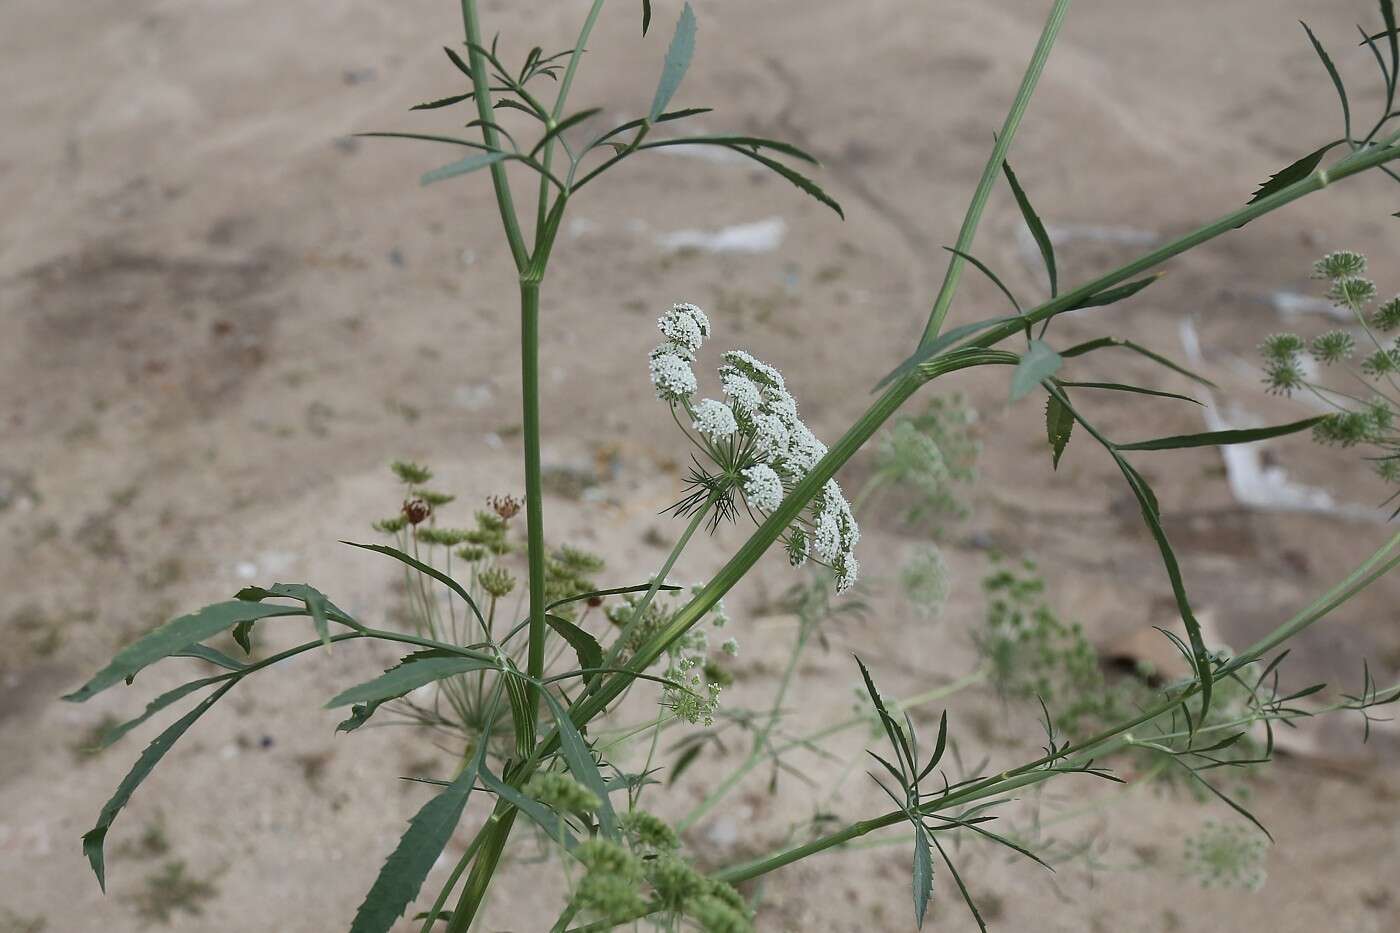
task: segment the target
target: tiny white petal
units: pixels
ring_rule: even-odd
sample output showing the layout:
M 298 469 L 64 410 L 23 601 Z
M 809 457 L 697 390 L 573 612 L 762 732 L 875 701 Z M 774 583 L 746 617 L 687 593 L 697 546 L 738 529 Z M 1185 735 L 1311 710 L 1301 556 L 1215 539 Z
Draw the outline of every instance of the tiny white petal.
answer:
M 766 512 L 771 512 L 781 503 L 784 493 L 781 479 L 773 469 L 765 464 L 755 464 L 744 471 L 745 480 L 743 488 L 745 497 L 753 507 Z
M 690 397 L 697 389 L 697 381 L 688 361 L 675 353 L 661 352 L 653 354 L 650 365 L 650 376 L 659 399 L 666 401 L 680 401 Z
M 693 407 L 694 419 L 691 427 L 698 432 L 715 440 L 720 440 L 734 435 L 739 429 L 733 412 L 728 405 L 714 399 L 705 399 Z

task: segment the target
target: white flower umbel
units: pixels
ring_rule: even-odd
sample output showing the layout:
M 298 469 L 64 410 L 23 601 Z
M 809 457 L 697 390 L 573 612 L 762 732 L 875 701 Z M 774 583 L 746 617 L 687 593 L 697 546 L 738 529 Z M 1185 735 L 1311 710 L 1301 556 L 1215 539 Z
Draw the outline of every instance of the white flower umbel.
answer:
M 650 374 L 658 398 L 664 401 L 679 402 L 688 400 L 695 393 L 697 386 L 696 378 L 688 360 L 672 351 L 670 347 L 664 345 L 651 353 Z
M 692 427 L 698 432 L 716 441 L 733 436 L 739 429 L 733 412 L 729 406 L 722 402 L 711 399 L 705 399 L 694 406 Z
M 767 464 L 757 463 L 743 471 L 745 479 L 743 486 L 744 496 L 753 507 L 764 512 L 773 512 L 781 502 L 784 494 L 782 482 L 777 473 Z
M 709 320 L 703 311 L 697 306 L 687 303 L 675 303 L 672 308 L 658 319 L 658 327 L 669 342 L 685 349 L 688 353 L 693 354 L 698 351 L 710 332 Z
M 691 494 L 675 507 L 678 515 L 717 503 L 716 516 L 735 516 L 733 498 L 741 493 L 750 508 L 765 515 L 779 509 L 788 490 L 803 480 L 829 450 L 798 417 L 798 404 L 788 390 L 780 371 L 743 350 L 725 351 L 718 371 L 725 402 L 709 399 L 692 402 L 697 386 L 691 364 L 710 332 L 709 320 L 699 307 L 679 302 L 657 320 L 664 340 L 651 354 L 651 377 L 659 398 L 684 411 L 700 438 L 691 438 L 716 469 L 699 466 L 690 479 Z M 829 480 L 784 533 L 784 545 L 791 565 L 798 568 L 811 557 L 834 570 L 838 593 L 854 585 L 859 567 L 854 551 L 860 532 L 837 481 Z

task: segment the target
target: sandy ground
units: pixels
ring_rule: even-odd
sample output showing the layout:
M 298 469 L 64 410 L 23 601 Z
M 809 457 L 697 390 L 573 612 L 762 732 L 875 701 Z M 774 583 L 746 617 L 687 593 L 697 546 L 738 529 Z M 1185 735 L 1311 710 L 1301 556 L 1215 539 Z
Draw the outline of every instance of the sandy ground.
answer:
M 459 35 L 452 3 L 212 1 L 85 4 L 10 0 L 0 11 L 0 214 L 0 932 L 141 930 L 138 896 L 174 860 L 213 893 L 169 925 L 185 931 L 341 930 L 423 793 L 395 776 L 432 771 L 443 759 L 403 729 L 336 737 L 322 699 L 391 656 L 350 649 L 303 661 L 234 695 L 195 729 L 136 796 L 109 838 L 109 896 L 100 896 L 77 843 L 151 731 L 93 757 L 75 752 L 93 726 L 183 679 L 172 664 L 80 708 L 55 701 L 131 636 L 178 611 L 224 598 L 248 578 L 308 580 L 369 619 L 391 609 L 393 568 L 338 546 L 395 503 L 384 464 L 397 456 L 428 460 L 468 500 L 520 489 L 512 282 L 484 177 L 421 190 L 415 177 L 444 158 L 419 144 L 349 140 L 351 131 L 449 126 L 403 108 L 457 88 L 438 47 Z M 660 154 L 604 180 L 574 205 L 544 297 L 545 460 L 588 472 L 603 449 L 614 463 L 584 500 L 550 495 L 550 534 L 597 548 L 621 577 L 644 577 L 663 556 L 648 536 L 677 481 L 662 467 L 682 450 L 644 376 L 655 310 L 682 297 L 711 309 L 721 346 L 740 343 L 782 366 L 819 434 L 838 434 L 918 333 L 968 195 L 1048 4 L 1023 0 L 703 2 L 699 57 L 675 103 L 718 107 L 701 128 L 761 132 L 802 143 L 824 158 L 823 182 L 847 207 L 845 223 L 775 179 L 726 162 Z M 1336 103 L 1294 20 L 1315 20 L 1359 89 L 1364 71 L 1349 23 L 1376 15 L 1362 0 L 1080 0 L 1014 147 L 1014 164 L 1044 217 L 1072 234 L 1060 248 L 1066 281 L 1077 281 L 1241 202 L 1262 178 L 1337 132 Z M 1355 721 L 1332 720 L 1309 733 L 1323 753 L 1280 760 L 1250 791 L 1277 838 L 1260 893 L 1203 891 L 1179 872 L 1182 838 L 1227 811 L 1184 797 L 1065 781 L 1043 802 L 1048 815 L 1101 798 L 1106 806 L 1056 829 L 1063 840 L 1098 839 L 1094 861 L 1066 864 L 1055 878 L 993 850 L 963 847 L 964 871 L 1002 930 L 1051 931 L 1398 930 L 1395 743 L 1384 731 L 1363 749 Z M 885 597 L 865 622 L 843 624 L 800 671 L 795 693 L 806 722 L 846 715 L 857 649 L 893 695 L 923 690 L 969 671 L 987 547 L 1034 553 L 1054 579 L 1054 603 L 1102 644 L 1172 618 L 1169 588 L 1112 463 L 1081 443 L 1050 473 L 1036 403 L 1006 406 L 1004 372 L 957 380 L 981 412 L 982 477 L 972 518 L 950 534 L 954 595 L 941 618 L 926 622 Z M 1260 336 L 1282 325 L 1269 296 L 1304 289 L 1310 259 L 1340 245 L 1370 252 L 1384 291 L 1400 285 L 1387 261 L 1400 243 L 1383 183 L 1353 180 L 1171 264 L 1167 279 L 1103 319 L 1067 321 L 1061 341 L 1113 332 L 1181 355 L 1180 325 L 1193 321 L 1228 403 L 1260 418 L 1302 417 L 1297 405 L 1264 397 L 1248 361 Z M 1227 644 L 1244 645 L 1339 577 L 1387 532 L 1369 518 L 1264 512 L 1236 502 L 1217 451 L 1148 459 L 1198 606 Z M 908 852 L 895 846 L 826 855 L 771 877 L 763 893 L 762 930 L 907 930 Z M 1363 656 L 1383 684 L 1400 668 L 1396 581 L 1385 582 L 1299 641 L 1289 681 L 1357 686 Z M 651 38 L 638 42 L 635 3 L 606 13 L 574 98 L 626 117 L 645 108 L 676 9 L 661 2 Z M 707 865 L 771 848 L 842 767 L 806 759 L 816 790 L 786 777 L 773 797 L 759 775 L 687 842 Z M 754 614 L 791 577 L 775 559 L 730 599 L 745 648 L 736 695 L 759 697 L 783 657 L 784 621 Z M 949 707 L 966 756 L 1013 765 L 1038 746 L 1032 715 L 971 689 Z M 1381 491 L 1354 461 L 1296 440 L 1266 449 L 1293 477 L 1365 506 Z M 584 5 L 496 2 L 484 9 L 512 57 L 529 43 L 565 47 Z M 985 221 L 977 249 L 1027 295 L 1044 288 L 1004 191 Z M 752 255 L 668 251 L 663 236 L 777 219 L 785 226 L 775 250 Z M 1095 404 L 1101 424 L 1122 436 L 1200 430 L 1198 411 L 1113 397 Z M 536 864 L 506 870 L 482 929 L 544 929 Z M 927 535 L 888 508 L 862 516 L 869 575 L 890 577 L 904 552 Z M 1132 378 L 1183 388 L 1132 358 L 1087 358 L 1081 379 Z M 952 320 L 969 321 L 999 307 L 991 287 L 969 278 Z M 675 791 L 678 813 L 736 760 L 716 755 Z M 940 872 L 932 929 L 973 928 Z M 699 577 L 741 539 L 732 531 L 688 554 L 684 574 Z M 854 817 L 886 808 L 857 772 L 840 803 Z

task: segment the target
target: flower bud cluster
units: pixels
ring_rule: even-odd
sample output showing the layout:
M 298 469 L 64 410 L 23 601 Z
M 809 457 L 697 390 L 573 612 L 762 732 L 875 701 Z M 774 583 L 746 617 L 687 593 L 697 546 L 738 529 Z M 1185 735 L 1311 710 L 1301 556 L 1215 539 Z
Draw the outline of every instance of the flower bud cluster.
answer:
M 737 490 L 751 509 L 765 515 L 778 509 L 788 492 L 806 477 L 829 450 L 799 417 L 797 404 L 778 369 L 742 350 L 725 351 L 718 372 L 724 400 L 693 398 L 698 386 L 691 363 L 710 333 L 709 319 L 693 304 L 677 303 L 657 320 L 664 341 L 651 352 L 650 369 L 652 382 L 659 399 L 684 408 L 696 433 L 703 439 L 702 450 L 724 472 L 711 486 L 726 496 Z M 810 556 L 834 568 L 838 592 L 848 589 L 857 579 L 859 567 L 854 551 L 860 531 L 837 481 L 829 480 L 784 534 L 784 547 L 793 566 L 801 566 Z

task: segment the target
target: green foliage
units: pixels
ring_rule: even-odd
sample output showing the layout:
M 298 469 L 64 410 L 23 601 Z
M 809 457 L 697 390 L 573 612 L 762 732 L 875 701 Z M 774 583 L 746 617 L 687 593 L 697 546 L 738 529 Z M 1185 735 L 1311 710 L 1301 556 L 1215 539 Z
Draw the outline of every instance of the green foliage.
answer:
M 1184 847 L 1184 862 L 1187 873 L 1196 879 L 1203 888 L 1232 888 L 1255 891 L 1263 887 L 1267 876 L 1265 863 L 1270 843 L 1239 823 L 1224 824 L 1208 820 L 1199 831 L 1186 839 Z
M 930 516 L 964 517 L 967 512 L 966 500 L 976 477 L 975 464 L 981 448 L 971 431 L 976 415 L 960 395 L 933 398 L 919 414 L 899 416 L 880 436 L 875 453 L 875 475 L 871 486 L 896 485 L 916 496 L 904 515 L 912 524 Z

